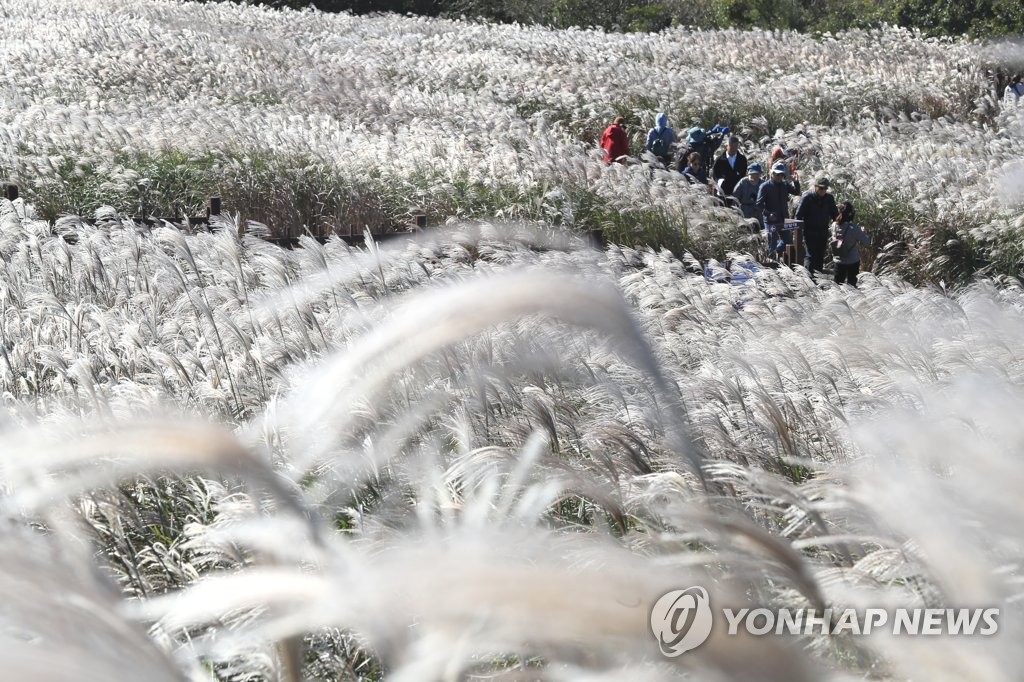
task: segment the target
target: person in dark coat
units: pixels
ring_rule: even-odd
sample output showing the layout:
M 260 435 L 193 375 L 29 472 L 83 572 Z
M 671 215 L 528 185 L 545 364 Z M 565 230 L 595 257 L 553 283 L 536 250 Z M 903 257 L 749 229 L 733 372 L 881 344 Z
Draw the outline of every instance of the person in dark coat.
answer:
M 784 178 L 788 170 L 783 162 L 777 162 L 771 169 L 771 179 L 762 183 L 758 190 L 757 203 L 767 234 L 770 251 L 779 252 L 778 243 L 792 244 L 792 233 L 783 229 L 786 220 L 789 216 L 789 195 L 800 196 L 800 185 L 798 176 L 794 172 L 793 183 Z
M 820 177 L 815 180 L 813 189 L 802 195 L 794 215 L 796 219 L 803 221 L 802 231 L 805 248 L 804 267 L 813 275 L 823 269 L 825 252 L 828 244 L 831 223 L 840 214 L 834 196 L 828 192 L 830 184 L 828 178 Z
M 706 185 L 708 184 L 708 177 L 706 169 L 704 168 L 701 155 L 697 152 L 693 152 L 689 155 L 687 165 L 682 172 L 690 179 L 691 183 Z
M 737 183 L 747 175 L 747 159 L 739 150 L 739 137 L 731 136 L 728 140 L 725 150 L 715 161 L 712 167 L 712 176 L 715 181 L 720 183 L 720 188 L 724 195 L 731 196 Z
M 614 119 L 612 124 L 607 127 L 603 133 L 601 138 L 600 145 L 605 152 L 603 159 L 605 163 L 617 162 L 622 163 L 629 154 L 629 143 L 625 128 L 625 119 L 620 116 Z

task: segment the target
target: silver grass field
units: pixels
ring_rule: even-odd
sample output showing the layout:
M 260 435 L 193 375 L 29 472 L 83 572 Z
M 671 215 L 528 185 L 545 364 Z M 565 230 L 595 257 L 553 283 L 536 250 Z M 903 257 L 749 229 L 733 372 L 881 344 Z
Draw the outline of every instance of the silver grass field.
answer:
M 973 277 L 964 286 L 918 286 L 892 273 L 863 274 L 858 289 L 813 282 L 802 268 L 765 270 L 732 285 L 708 282 L 694 257 L 730 253 L 736 271 L 756 246 L 738 215 L 715 205 L 679 177 L 640 166 L 604 166 L 586 135 L 622 111 L 646 122 L 666 108 L 680 130 L 706 116 L 738 125 L 755 160 L 781 139 L 802 150 L 807 169 L 836 177 L 837 191 L 928 224 L 953 220 L 967 238 L 1021 253 L 1024 104 L 1001 101 L 986 89 L 985 63 L 1014 56 L 970 41 L 930 40 L 896 29 L 822 37 L 736 31 L 621 35 L 387 16 L 365 18 L 169 0 L 0 0 L 6 80 L 0 96 L 0 169 L 26 189 L 24 198 L 0 201 L 0 515 L 0 678 L 43 681 L 554 680 L 1017 680 L 1023 665 L 1024 476 L 1024 291 L 1015 277 Z M 319 201 L 375 229 L 348 191 L 381 198 L 381 207 L 424 208 L 439 225 L 409 240 L 357 245 L 312 239 L 325 225 L 297 222 L 286 197 L 265 197 L 266 227 L 249 221 L 241 204 L 197 234 L 131 220 L 142 198 L 158 181 L 128 164 L 133 153 L 212 158 L 210 195 L 270 177 L 273 187 L 331 177 Z M 999 631 L 993 637 L 728 635 L 718 622 L 705 645 L 678 658 L 663 658 L 649 624 L 651 606 L 665 591 L 703 585 L 717 606 L 783 608 L 999 607 Z M 579 232 L 584 196 L 605 203 L 626 221 L 652 215 L 683 236 L 688 255 L 630 245 L 589 248 Z M 286 251 L 258 238 L 261 228 L 298 236 L 301 248 Z M 42 201 L 67 203 L 55 225 L 43 219 Z

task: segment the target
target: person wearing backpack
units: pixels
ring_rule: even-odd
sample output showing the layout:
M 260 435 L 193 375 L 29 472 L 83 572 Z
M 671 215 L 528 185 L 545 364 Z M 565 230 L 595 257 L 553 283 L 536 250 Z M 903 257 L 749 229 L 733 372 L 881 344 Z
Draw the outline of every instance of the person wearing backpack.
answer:
M 668 126 L 668 121 L 667 114 L 662 112 L 657 114 L 655 127 L 649 130 L 646 141 L 645 148 L 652 154 L 668 169 L 672 159 L 672 148 L 675 142 L 675 135 L 673 129 Z
M 729 129 L 717 125 L 712 128 L 710 132 L 698 127 L 690 128 L 686 140 L 686 147 L 680 151 L 676 158 L 677 168 L 681 173 L 688 162 L 691 154 L 695 152 L 701 155 L 701 159 L 709 163 L 714 157 L 714 152 L 718 149 Z
M 833 239 L 832 244 L 835 266 L 835 272 L 834 281 L 838 284 L 849 283 L 856 288 L 860 264 L 859 246 L 870 244 L 870 236 L 858 225 L 852 222 L 855 214 L 853 205 L 847 200 L 839 208 L 839 213 L 833 224 Z
M 599 144 L 605 153 L 603 159 L 605 163 L 609 163 L 614 162 L 623 163 L 629 155 L 629 143 L 625 128 L 625 120 L 622 116 L 618 116 L 613 120 L 612 124 L 607 127 L 603 133 Z

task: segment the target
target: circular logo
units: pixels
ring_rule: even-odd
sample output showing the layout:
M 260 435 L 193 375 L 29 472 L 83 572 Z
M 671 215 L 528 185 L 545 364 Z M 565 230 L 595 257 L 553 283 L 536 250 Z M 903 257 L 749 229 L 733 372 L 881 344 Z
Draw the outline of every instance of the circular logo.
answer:
M 667 657 L 676 657 L 701 645 L 709 637 L 712 627 L 712 613 L 707 591 L 703 587 L 696 586 L 681 590 L 674 590 L 663 595 L 655 604 L 651 612 L 651 628 L 657 639 L 661 653 Z

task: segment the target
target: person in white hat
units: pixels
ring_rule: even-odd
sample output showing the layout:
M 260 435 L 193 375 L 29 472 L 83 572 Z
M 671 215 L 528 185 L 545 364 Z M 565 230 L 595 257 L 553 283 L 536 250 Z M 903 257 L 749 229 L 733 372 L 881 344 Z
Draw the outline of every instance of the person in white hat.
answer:
M 779 252 L 783 250 L 784 246 L 792 242 L 792 234 L 783 229 L 786 220 L 789 216 L 789 196 L 800 196 L 800 185 L 798 173 L 794 173 L 792 182 L 786 179 L 787 169 L 785 163 L 778 161 L 771 167 L 771 179 L 762 183 L 758 190 L 757 201 L 757 207 L 761 214 L 768 238 L 769 251 Z

